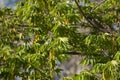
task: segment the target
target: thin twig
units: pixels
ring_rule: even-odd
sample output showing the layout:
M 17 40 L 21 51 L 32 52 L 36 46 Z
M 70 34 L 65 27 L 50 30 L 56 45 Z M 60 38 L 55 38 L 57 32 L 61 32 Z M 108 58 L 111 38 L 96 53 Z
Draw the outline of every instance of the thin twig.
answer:
M 104 0 L 102 1 L 91 10 L 92 13 L 94 10 L 95 10 L 107 1 L 108 0 Z

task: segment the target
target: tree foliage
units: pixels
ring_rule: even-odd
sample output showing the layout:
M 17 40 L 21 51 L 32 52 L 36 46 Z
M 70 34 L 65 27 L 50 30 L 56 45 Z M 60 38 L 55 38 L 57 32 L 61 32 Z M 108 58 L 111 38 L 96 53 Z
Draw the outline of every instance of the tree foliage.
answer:
M 76 80 L 119 80 L 120 78 L 120 40 L 120 35 L 119 37 L 120 29 L 119 21 L 120 16 L 119 13 L 120 11 L 119 0 L 104 0 L 100 2 L 94 1 L 93 3 L 89 0 L 25 0 L 19 3 L 18 4 L 16 9 L 4 8 L 0 10 L 0 38 L 0 78 L 4 80 L 13 80 L 16 76 L 22 77 L 23 80 L 53 80 L 55 74 L 60 72 L 61 70 L 56 67 L 57 61 L 61 61 L 66 58 L 68 54 L 75 55 L 77 54 L 86 57 L 82 62 L 83 65 L 92 65 L 92 68 L 90 70 L 86 70 L 77 75 L 70 78 Z M 78 28 L 82 28 L 86 29 L 86 28 L 90 31 L 87 33 L 78 31 Z M 64 79 L 67 80 L 67 78 Z

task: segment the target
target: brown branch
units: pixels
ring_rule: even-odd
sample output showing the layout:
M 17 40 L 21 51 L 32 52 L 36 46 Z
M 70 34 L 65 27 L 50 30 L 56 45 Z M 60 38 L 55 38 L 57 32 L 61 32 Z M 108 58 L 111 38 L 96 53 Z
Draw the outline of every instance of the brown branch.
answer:
M 108 0 L 104 0 L 102 1 L 91 10 L 92 13 L 94 10 L 95 10 L 107 1 Z
M 86 15 L 81 8 L 81 7 L 77 1 L 78 0 L 74 0 L 78 8 L 80 13 L 85 19 L 89 24 L 90 22 L 90 24 L 92 28 L 97 30 L 101 32 L 111 32 L 107 30 L 106 30 L 100 22 L 99 22 L 95 19 L 93 18 L 95 17 L 90 16 L 92 17 L 87 17 Z M 91 14 L 92 14 L 92 13 L 91 12 Z
M 88 22 L 93 26 L 94 26 L 93 22 L 92 24 L 91 21 L 87 19 L 87 17 L 82 10 L 81 7 L 77 1 L 78 0 L 74 0 L 78 8 L 80 13 L 86 20 Z
M 75 51 L 68 51 L 70 52 L 65 52 L 62 54 L 73 55 L 77 55 L 86 56 L 88 55 L 83 52 Z M 93 54 L 94 58 L 96 56 L 102 56 L 110 59 L 112 58 L 108 56 L 108 55 L 101 52 L 99 55 L 99 53 L 97 54 Z
M 72 51 L 74 52 L 70 51 L 72 52 L 66 52 L 63 54 L 74 55 L 80 55 L 82 53 L 78 52 Z

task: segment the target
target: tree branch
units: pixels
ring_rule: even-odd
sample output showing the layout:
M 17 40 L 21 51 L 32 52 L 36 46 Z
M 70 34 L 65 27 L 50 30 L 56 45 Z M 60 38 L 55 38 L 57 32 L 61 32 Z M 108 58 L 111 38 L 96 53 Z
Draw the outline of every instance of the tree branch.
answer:
M 80 13 L 86 20 L 88 22 L 94 27 L 94 25 L 95 24 L 91 23 L 91 21 L 87 19 L 87 17 L 82 10 L 81 7 L 77 1 L 78 0 L 74 0 L 78 8 Z
M 71 52 L 66 52 L 63 54 L 74 55 L 80 55 L 82 53 L 74 51 L 69 51 Z
M 91 12 L 92 12 L 103 4 L 108 0 L 104 0 L 102 1 L 91 10 Z
M 85 19 L 89 24 L 90 22 L 90 24 L 92 28 L 97 30 L 101 32 L 111 32 L 107 30 L 106 30 L 100 22 L 99 22 L 95 19 L 93 18 L 95 17 L 90 16 L 92 17 L 87 17 L 86 15 L 81 8 L 81 7 L 77 1 L 78 0 L 74 0 L 78 8 L 80 13 Z M 91 14 L 92 14 L 92 13 L 91 12 Z

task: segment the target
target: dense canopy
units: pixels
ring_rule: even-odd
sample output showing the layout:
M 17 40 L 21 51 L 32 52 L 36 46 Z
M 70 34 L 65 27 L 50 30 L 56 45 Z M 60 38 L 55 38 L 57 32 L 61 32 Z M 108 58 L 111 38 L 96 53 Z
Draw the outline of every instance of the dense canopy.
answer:
M 53 80 L 56 74 L 62 70 L 56 67 L 58 61 L 63 61 L 69 55 L 80 55 L 85 57 L 81 64 L 86 65 L 92 65 L 92 69 L 83 71 L 79 74 L 73 76 L 69 79 L 64 77 L 65 80 L 119 80 L 120 78 L 120 22 L 119 24 L 120 18 L 120 0 L 64 0 L 23 0 L 22 2 L 18 3 L 16 9 L 6 8 L 0 9 L 0 66 L 0 79 L 7 80 L 13 80 L 17 77 L 21 77 L 24 80 Z M 84 31 L 85 28 L 89 31 Z

